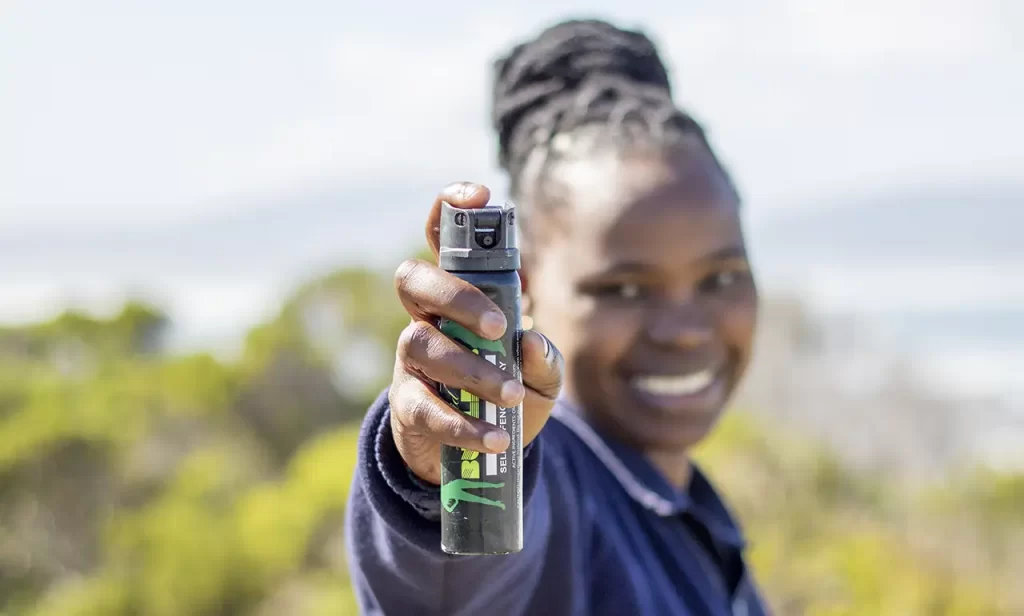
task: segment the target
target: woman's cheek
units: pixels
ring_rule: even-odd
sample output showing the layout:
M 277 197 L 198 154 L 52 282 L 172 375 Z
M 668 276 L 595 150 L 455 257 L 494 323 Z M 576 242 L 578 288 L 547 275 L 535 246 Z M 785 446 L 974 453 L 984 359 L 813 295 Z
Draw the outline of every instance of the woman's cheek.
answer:
M 596 305 L 580 323 L 580 335 L 588 339 L 587 347 L 593 352 L 599 352 L 602 356 L 614 359 L 623 354 L 634 344 L 643 327 L 644 311 L 638 307 L 628 307 L 622 306 L 612 307 Z
M 739 354 L 745 365 L 752 352 L 758 314 L 758 305 L 755 296 L 747 296 L 720 308 L 718 321 L 719 335 L 728 347 Z

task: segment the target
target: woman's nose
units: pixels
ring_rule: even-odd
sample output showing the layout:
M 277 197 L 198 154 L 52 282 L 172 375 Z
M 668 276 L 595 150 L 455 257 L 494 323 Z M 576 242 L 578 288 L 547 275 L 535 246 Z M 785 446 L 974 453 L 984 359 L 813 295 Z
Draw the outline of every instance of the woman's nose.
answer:
M 703 309 L 692 303 L 677 305 L 663 308 L 653 315 L 648 326 L 648 334 L 651 341 L 659 345 L 683 348 L 692 348 L 706 345 L 712 340 L 714 331 L 712 321 Z

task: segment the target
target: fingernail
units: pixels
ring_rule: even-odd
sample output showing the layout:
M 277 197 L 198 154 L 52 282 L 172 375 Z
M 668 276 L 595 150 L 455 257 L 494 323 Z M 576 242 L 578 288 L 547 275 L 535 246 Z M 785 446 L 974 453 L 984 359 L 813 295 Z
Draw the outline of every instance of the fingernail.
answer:
M 483 445 L 489 450 L 497 453 L 504 452 L 510 444 L 510 437 L 505 431 L 498 429 L 488 431 L 483 437 Z
M 542 339 L 544 343 L 544 357 L 547 358 L 550 356 L 551 350 L 551 344 L 547 337 L 542 334 L 538 334 Z
M 480 322 L 480 328 L 484 334 L 493 340 L 498 338 L 503 334 L 506 327 L 506 320 L 504 316 L 501 312 L 489 311 L 482 315 Z
M 510 405 L 517 404 L 525 395 L 525 390 L 523 385 L 517 380 L 511 380 L 503 383 L 501 390 L 501 396 L 503 401 Z
M 466 182 L 462 184 L 461 193 L 462 197 L 467 200 L 475 194 L 479 188 L 478 185 L 471 183 Z

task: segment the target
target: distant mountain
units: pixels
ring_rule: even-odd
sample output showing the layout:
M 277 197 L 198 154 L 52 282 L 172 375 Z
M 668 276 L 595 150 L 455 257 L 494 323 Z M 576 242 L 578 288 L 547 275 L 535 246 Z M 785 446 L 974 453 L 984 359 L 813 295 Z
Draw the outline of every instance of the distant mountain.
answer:
M 422 241 L 422 220 L 437 188 L 397 185 L 366 191 L 336 187 L 254 204 L 240 212 L 182 224 L 136 228 L 85 230 L 62 227 L 56 220 L 51 228 L 12 232 L 0 229 L 0 272 L 46 272 L 76 270 L 118 273 L 173 270 L 178 273 L 227 274 L 253 270 L 282 273 L 347 262 L 380 263 L 408 253 L 410 245 Z
M 863 266 L 884 266 L 897 263 L 901 266 L 1018 262 L 1024 271 L 1024 182 L 987 183 L 966 181 L 892 188 L 877 188 L 859 195 L 823 200 L 820 206 L 810 206 L 769 218 L 751 229 L 751 238 L 761 256 L 775 261 L 812 261 Z

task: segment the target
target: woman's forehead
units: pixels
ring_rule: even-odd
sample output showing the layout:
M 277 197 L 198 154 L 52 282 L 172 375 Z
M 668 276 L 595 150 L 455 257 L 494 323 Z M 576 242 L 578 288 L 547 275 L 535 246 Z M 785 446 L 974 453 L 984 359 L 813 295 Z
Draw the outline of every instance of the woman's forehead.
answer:
M 740 238 L 738 200 L 725 175 L 713 160 L 690 157 L 674 160 L 662 158 L 637 156 L 615 160 L 608 157 L 591 158 L 566 165 L 559 177 L 564 183 L 566 206 L 559 225 L 564 233 L 557 234 L 576 250 L 590 253 L 614 250 L 642 253 L 672 248 L 675 243 L 684 242 L 699 250 L 705 244 L 736 243 Z
M 734 189 L 717 161 L 706 149 L 690 148 L 682 151 L 664 152 L 642 150 L 624 153 L 611 150 L 599 151 L 582 158 L 563 161 L 552 170 L 553 186 L 557 192 L 556 199 L 569 205 L 575 215 L 604 221 L 623 215 L 628 211 L 651 203 L 670 202 L 708 202 L 712 201 L 735 202 L 737 198 Z

